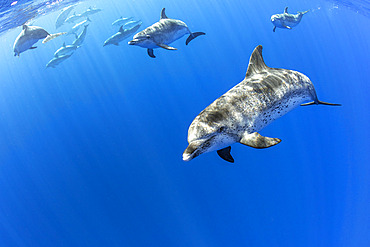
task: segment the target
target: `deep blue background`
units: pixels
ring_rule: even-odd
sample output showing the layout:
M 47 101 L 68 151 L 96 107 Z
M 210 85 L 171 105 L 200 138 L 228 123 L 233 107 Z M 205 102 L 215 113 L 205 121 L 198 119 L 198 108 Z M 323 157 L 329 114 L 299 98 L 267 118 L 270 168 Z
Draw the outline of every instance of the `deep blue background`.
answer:
M 332 246 L 355 247 L 370 246 L 370 200 L 369 95 L 370 19 L 344 8 L 337 7 L 330 3 L 316 0 L 276 1 L 259 0 L 211 1 L 136 0 L 132 1 L 88 1 L 76 7 L 77 13 L 92 5 L 104 9 L 101 13 L 94 15 L 84 44 L 72 57 L 55 69 L 45 69 L 45 65 L 64 41 L 71 44 L 73 37 L 60 37 L 44 45 L 39 42 L 36 49 L 21 54 L 20 58 L 13 56 L 12 45 L 21 28 L 6 32 L 0 39 L 0 246 L 221 246 Z M 311 78 L 321 100 L 344 104 L 340 107 L 315 106 L 298 108 L 261 131 L 262 135 L 281 138 L 283 142 L 272 148 L 258 151 L 235 143 L 231 149 L 236 162 L 233 166 L 220 159 L 215 152 L 202 155 L 188 163 L 182 161 L 182 153 L 187 146 L 187 129 L 194 117 L 210 103 L 244 78 L 251 52 L 259 44 L 263 45 L 265 60 L 268 66 L 298 70 Z M 117 31 L 110 24 L 120 16 L 133 16 L 143 20 L 143 28 L 157 21 L 162 7 L 166 7 L 168 16 L 185 21 L 191 30 L 208 33 L 185 46 L 185 37 L 173 44 L 179 51 L 155 50 L 157 59 L 149 59 L 144 48 L 127 46 L 126 41 L 119 46 L 102 46 L 105 39 Z M 283 11 L 286 5 L 290 12 L 312 9 L 293 30 L 278 29 L 273 34 L 269 16 Z M 34 25 L 42 26 L 51 33 L 56 32 L 54 25 L 58 12 L 34 20 Z

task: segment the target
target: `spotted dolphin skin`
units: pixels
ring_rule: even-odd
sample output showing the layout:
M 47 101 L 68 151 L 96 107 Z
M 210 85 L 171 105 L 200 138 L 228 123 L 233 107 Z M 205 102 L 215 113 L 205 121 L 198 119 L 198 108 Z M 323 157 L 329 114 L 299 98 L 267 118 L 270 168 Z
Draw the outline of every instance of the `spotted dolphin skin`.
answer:
M 66 33 L 49 34 L 47 31 L 40 27 L 23 25 L 22 29 L 23 29 L 16 39 L 13 46 L 14 56 L 18 56 L 23 52 L 29 49 L 34 49 L 38 47 L 34 46 L 32 46 L 36 43 L 41 39 L 45 39 L 41 43 L 45 43 L 61 35 L 65 34 Z
M 289 14 L 288 11 L 288 7 L 286 7 L 283 14 L 276 14 L 271 16 L 271 21 L 274 25 L 273 32 L 275 32 L 276 28 L 276 27 L 288 29 L 293 29 L 291 28 L 299 24 L 304 14 L 305 14 L 310 11 L 299 12 L 296 14 Z
M 313 101 L 302 105 L 324 104 L 322 105 L 339 105 L 323 102 L 318 100 L 314 87 L 309 78 L 300 72 L 284 69 L 270 68 L 265 65 L 262 55 L 262 46 L 256 47 L 251 56 L 245 79 L 216 100 L 198 115 L 191 124 L 188 131 L 188 140 L 189 144 L 183 154 L 183 161 L 189 161 L 201 154 L 217 150 L 218 155 L 225 160 L 231 162 L 235 162 L 230 153 L 231 148 L 230 145 L 237 142 L 255 148 L 267 148 L 280 143 L 281 139 L 261 136 L 258 132 L 272 122 L 307 101 Z
M 168 18 L 165 13 L 165 8 L 163 8 L 161 12 L 161 16 L 160 20 L 151 26 L 140 32 L 136 34 L 133 38 L 133 40 L 128 42 L 129 45 L 136 45 L 147 49 L 148 55 L 153 58 L 155 58 L 154 54 L 153 49 L 160 47 L 169 50 L 178 50 L 175 48 L 168 45 L 179 39 L 188 33 L 189 35 L 186 41 L 186 46 L 192 40 L 197 37 L 201 35 L 206 35 L 202 32 L 198 32 L 192 33 L 185 23 L 179 20 L 173 19 Z

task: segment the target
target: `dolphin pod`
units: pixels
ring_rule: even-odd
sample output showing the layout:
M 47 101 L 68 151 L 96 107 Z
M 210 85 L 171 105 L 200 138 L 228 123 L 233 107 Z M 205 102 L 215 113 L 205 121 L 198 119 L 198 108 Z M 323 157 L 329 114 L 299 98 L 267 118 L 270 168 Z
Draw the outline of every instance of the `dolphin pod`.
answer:
M 235 86 L 217 99 L 196 116 L 190 125 L 188 131 L 188 145 L 183 154 L 183 161 L 189 161 L 204 153 L 215 151 L 223 160 L 233 163 L 234 159 L 231 154 L 231 144 L 240 143 L 247 146 L 259 149 L 268 148 L 276 145 L 282 141 L 278 138 L 266 137 L 258 133 L 271 123 L 299 106 L 319 105 L 340 106 L 340 104 L 327 103 L 319 100 L 312 82 L 307 76 L 302 73 L 292 70 L 267 67 L 262 56 L 262 46 L 258 45 L 254 50 L 250 58 L 245 78 Z M 168 45 L 188 34 L 185 45 L 198 36 L 205 35 L 205 32 L 191 32 L 184 21 L 168 18 L 163 7 L 159 21 L 136 34 L 128 44 L 146 48 L 149 56 L 155 58 L 153 49 L 162 48 L 169 50 L 178 50 Z M 76 34 L 76 38 L 72 45 L 64 45 L 56 51 L 53 57 L 46 66 L 54 68 L 59 64 L 69 58 L 85 39 L 88 25 L 88 16 L 99 12 L 102 10 L 90 8 L 81 14 L 75 14 L 67 18 L 73 7 L 68 7 L 63 10 L 56 23 L 57 29 L 65 22 L 73 22 L 85 16 L 87 20 L 76 24 L 69 33 L 75 33 L 81 26 L 85 26 L 80 35 Z M 22 31 L 16 39 L 13 49 L 16 56 L 29 49 L 35 49 L 34 45 L 39 39 L 44 39 L 43 43 L 66 33 L 50 34 L 40 27 L 24 25 Z M 131 17 L 125 18 L 121 17 L 112 23 L 113 26 L 120 26 L 118 32 L 110 37 L 104 42 L 104 46 L 112 44 L 118 46 L 120 42 L 137 32 L 141 25 L 142 21 L 133 21 Z M 289 14 L 286 7 L 283 14 L 276 14 L 271 16 L 271 21 L 274 25 L 274 33 L 277 27 L 289 29 L 299 24 L 303 16 L 307 11 Z
M 245 79 L 216 100 L 198 115 L 191 124 L 188 131 L 188 140 L 189 144 L 183 154 L 183 161 L 189 161 L 202 154 L 217 150 L 218 155 L 223 159 L 229 162 L 235 162 L 230 153 L 231 148 L 231 144 L 238 142 L 247 146 L 260 149 L 270 147 L 280 143 L 281 139 L 261 136 L 258 132 L 272 122 L 307 101 L 313 101 L 304 105 L 320 104 L 325 105 L 339 106 L 339 104 L 335 104 L 319 101 L 313 85 L 309 78 L 305 75 L 299 72 L 291 70 L 271 68 L 265 65 L 262 55 L 262 46 L 258 46 L 254 50 L 251 56 L 246 74 Z

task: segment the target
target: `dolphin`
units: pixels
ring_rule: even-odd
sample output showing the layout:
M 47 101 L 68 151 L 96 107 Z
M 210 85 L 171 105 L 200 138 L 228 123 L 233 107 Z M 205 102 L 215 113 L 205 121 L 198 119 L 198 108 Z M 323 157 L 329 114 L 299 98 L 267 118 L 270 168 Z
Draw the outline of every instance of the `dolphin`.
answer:
M 61 13 L 58 16 L 56 22 L 56 29 L 57 29 L 64 24 L 68 16 L 75 6 L 76 5 L 73 5 L 69 6 L 63 9 Z
M 120 18 L 113 22 L 112 25 L 113 26 L 121 26 L 125 24 L 127 22 L 132 20 L 134 18 L 132 17 L 125 18 L 121 17 Z
M 61 57 L 59 56 L 67 55 L 74 52 L 78 47 L 79 49 L 79 46 L 73 45 L 67 45 L 64 43 L 63 42 L 63 46 L 57 50 L 54 54 L 54 57 Z
M 189 35 L 186 41 L 186 46 L 192 40 L 197 37 L 201 35 L 205 35 L 205 32 L 198 32 L 192 33 L 188 27 L 185 23 L 179 20 L 173 19 L 168 18 L 165 13 L 165 8 L 163 8 L 161 12 L 161 16 L 160 20 L 144 30 L 136 34 L 133 38 L 133 40 L 128 42 L 129 45 L 136 45 L 147 49 L 148 55 L 153 58 L 155 57 L 153 50 L 154 48 L 158 48 L 160 47 L 169 50 L 177 50 L 177 49 L 168 45 L 169 44 L 179 39 L 188 33 Z
M 63 55 L 58 57 L 55 57 L 48 62 L 46 66 L 46 68 L 52 67 L 53 68 L 54 68 L 62 62 L 66 60 L 67 59 L 73 55 L 71 54 L 67 55 Z
M 133 34 L 140 28 L 141 24 L 139 24 L 129 29 L 123 29 L 123 26 L 121 26 L 118 32 L 109 38 L 105 41 L 103 46 L 113 44 L 117 46 L 119 45 L 119 41 L 120 42 L 127 38 L 131 35 Z
M 304 14 L 305 14 L 310 11 L 309 10 L 302 12 L 298 12 L 298 14 L 289 14 L 288 11 L 288 7 L 286 7 L 283 14 L 276 14 L 271 16 L 271 21 L 274 25 L 273 32 L 275 32 L 276 28 L 276 27 L 290 29 L 295 26 L 299 24 Z
M 86 11 L 81 14 L 82 17 L 86 17 L 90 15 L 95 14 L 103 10 L 97 8 L 93 8 L 90 6 Z
M 87 16 L 87 19 L 76 24 L 68 31 L 66 35 L 74 34 L 76 37 L 77 39 L 77 33 L 82 26 L 86 24 L 88 23 L 86 22 L 91 22 L 91 21 Z
M 296 71 L 284 69 L 271 68 L 265 65 L 262 55 L 262 46 L 258 46 L 254 50 L 251 56 L 246 74 L 245 79 L 216 100 L 199 114 L 193 121 L 190 126 L 188 132 L 188 146 L 183 154 L 183 161 L 189 161 L 201 154 L 217 150 L 218 155 L 223 159 L 229 162 L 235 162 L 230 153 L 231 148 L 230 145 L 237 142 L 251 147 L 260 149 L 270 147 L 280 143 L 281 139 L 261 136 L 258 132 L 272 122 L 300 105 L 301 103 L 312 100 L 313 101 L 302 105 L 329 105 L 338 106 L 339 104 L 326 103 L 318 100 L 316 92 L 312 83 L 306 75 Z
M 83 15 L 79 14 L 74 13 L 74 14 L 66 19 L 65 22 L 69 23 L 73 23 L 83 17 L 81 16 Z
M 130 21 L 123 25 L 125 26 L 123 28 L 125 29 L 130 28 L 138 24 L 140 24 L 141 26 L 142 22 L 143 21 L 140 20 L 136 21 Z
M 78 35 L 76 39 L 72 44 L 74 46 L 81 46 L 81 45 L 83 42 L 86 36 L 87 32 L 87 27 L 89 26 L 88 24 L 84 26 L 84 30 L 79 34 L 81 35 Z
M 18 56 L 23 52 L 29 49 L 34 49 L 38 47 L 34 46 L 32 46 L 36 43 L 41 39 L 45 39 L 42 41 L 43 44 L 61 35 L 66 34 L 64 33 L 49 34 L 47 31 L 40 27 L 34 26 L 23 25 L 21 33 L 18 35 L 14 43 L 13 48 L 14 52 L 14 56 Z

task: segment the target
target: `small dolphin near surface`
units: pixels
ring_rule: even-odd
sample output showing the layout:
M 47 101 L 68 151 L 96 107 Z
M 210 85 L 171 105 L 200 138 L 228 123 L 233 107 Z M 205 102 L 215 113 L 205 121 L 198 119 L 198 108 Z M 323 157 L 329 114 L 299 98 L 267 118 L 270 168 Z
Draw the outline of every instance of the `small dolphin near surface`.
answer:
M 121 26 L 118 32 L 109 38 L 105 41 L 103 46 L 109 45 L 112 44 L 118 46 L 120 42 L 127 38 L 131 35 L 133 34 L 140 28 L 141 24 L 139 24 L 129 29 L 123 29 L 123 26 Z
M 35 49 L 38 47 L 32 46 L 40 40 L 40 39 L 44 39 L 42 42 L 43 44 L 61 35 L 66 34 L 64 33 L 49 34 L 47 31 L 40 27 L 34 26 L 23 25 L 22 28 L 23 29 L 16 39 L 13 46 L 14 54 L 15 52 L 14 56 L 18 56 L 23 52 L 29 49 Z
M 81 46 L 81 45 L 85 39 L 87 32 L 87 27 L 89 26 L 88 24 L 84 26 L 84 30 L 80 33 L 72 44 L 74 46 Z
M 305 14 L 310 11 L 308 10 L 303 12 L 299 12 L 296 14 L 289 14 L 288 11 L 288 7 L 286 7 L 283 14 L 276 14 L 271 16 L 271 21 L 274 25 L 273 32 L 275 32 L 276 28 L 276 27 L 290 29 L 295 26 L 299 24 L 304 14 Z
M 113 26 L 121 26 L 125 24 L 125 23 L 130 21 L 133 20 L 133 17 L 130 17 L 126 18 L 120 17 L 120 18 L 113 22 L 112 25 Z
M 90 15 L 95 14 L 103 10 L 99 9 L 100 8 L 93 8 L 90 6 L 86 11 L 81 14 L 82 17 L 86 17 Z
M 139 20 L 137 21 L 130 21 L 125 24 L 124 24 L 123 28 L 126 29 L 130 28 L 137 25 L 138 24 L 140 24 L 141 26 L 142 22 L 143 21 Z
M 81 16 L 83 15 L 74 13 L 72 16 L 68 17 L 65 21 L 67 23 L 73 23 L 83 17 Z
M 65 55 L 57 57 L 55 57 L 47 63 L 46 68 L 52 67 L 53 68 L 54 68 L 62 62 L 66 60 L 67 59 L 73 55 L 71 54 L 67 55 Z
M 70 54 L 74 52 L 78 47 L 79 49 L 79 46 L 71 45 L 67 45 L 64 43 L 63 42 L 63 46 L 57 50 L 54 54 L 54 57 L 58 57 Z
M 87 16 L 87 19 L 76 24 L 68 31 L 66 35 L 70 35 L 73 34 L 77 37 L 77 33 L 81 27 L 85 25 L 89 22 L 91 22 L 91 21 Z
M 168 45 L 169 44 L 179 39 L 188 33 L 189 35 L 186 41 L 186 46 L 192 40 L 197 37 L 201 35 L 205 35 L 205 32 L 198 32 L 192 33 L 188 27 L 185 23 L 179 20 L 173 19 L 168 18 L 165 13 L 165 8 L 163 8 L 161 12 L 161 16 L 160 20 L 144 30 L 136 34 L 133 38 L 133 40 L 128 42 L 129 45 L 136 45 L 147 49 L 148 55 L 153 58 L 155 58 L 154 54 L 153 49 L 160 47 L 169 50 L 177 50 L 177 49 Z
M 299 72 L 291 70 L 283 69 L 271 68 L 265 65 L 262 55 L 262 46 L 257 46 L 253 52 L 250 59 L 245 79 L 216 100 L 198 115 L 191 124 L 188 131 L 188 140 L 189 144 L 183 154 L 183 161 L 189 161 L 201 154 L 217 150 L 218 155 L 223 159 L 229 162 L 235 162 L 230 153 L 231 148 L 230 145 L 237 142 L 252 147 L 260 149 L 270 147 L 280 143 L 281 139 L 261 136 L 258 132 L 272 122 L 297 107 L 302 103 L 306 101 L 312 100 L 312 102 L 301 105 L 310 105 L 317 104 L 337 106 L 340 104 L 334 104 L 323 102 L 318 100 L 313 84 L 307 76 Z
M 70 6 L 69 6 L 63 9 L 61 13 L 58 16 L 56 22 L 56 29 L 57 29 L 62 26 L 65 22 L 68 16 L 75 6 L 76 5 L 72 5 Z

